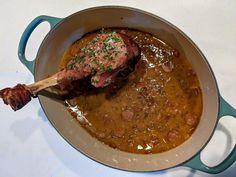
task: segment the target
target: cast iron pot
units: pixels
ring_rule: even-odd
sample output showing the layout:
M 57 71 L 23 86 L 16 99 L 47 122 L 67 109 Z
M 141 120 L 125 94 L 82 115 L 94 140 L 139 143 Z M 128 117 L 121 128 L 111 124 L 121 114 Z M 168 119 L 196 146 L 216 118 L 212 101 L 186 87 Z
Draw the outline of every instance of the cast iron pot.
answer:
M 223 171 L 235 162 L 236 156 L 236 146 L 224 161 L 215 167 L 209 167 L 202 163 L 200 159 L 200 152 L 209 141 L 216 127 L 217 123 L 222 116 L 229 115 L 236 116 L 236 110 L 232 107 L 220 96 L 215 77 L 205 57 L 194 43 L 180 30 L 170 23 L 155 15 L 134 8 L 117 6 L 102 6 L 83 10 L 63 19 L 47 16 L 40 16 L 34 19 L 28 26 L 21 37 L 18 54 L 20 60 L 34 75 L 36 81 L 40 80 L 58 71 L 58 66 L 64 52 L 72 43 L 80 38 L 86 33 L 105 27 L 124 27 L 133 28 L 148 32 L 159 37 L 166 42 L 178 50 L 183 56 L 184 54 L 192 65 L 199 79 L 203 95 L 203 110 L 200 122 L 192 136 L 185 142 L 179 146 L 173 149 L 163 153 L 143 155 L 124 152 L 114 149 L 102 143 L 93 137 L 82 128 L 79 124 L 68 112 L 62 101 L 39 95 L 39 99 L 42 107 L 49 120 L 55 128 L 65 140 L 78 150 L 92 159 L 106 165 L 119 169 L 131 171 L 155 171 L 162 170 L 182 165 L 206 172 L 211 173 L 218 173 Z M 32 32 L 40 23 L 45 21 L 50 24 L 51 29 L 43 41 L 40 47 L 35 60 L 29 62 L 25 56 L 25 49 L 28 39 Z

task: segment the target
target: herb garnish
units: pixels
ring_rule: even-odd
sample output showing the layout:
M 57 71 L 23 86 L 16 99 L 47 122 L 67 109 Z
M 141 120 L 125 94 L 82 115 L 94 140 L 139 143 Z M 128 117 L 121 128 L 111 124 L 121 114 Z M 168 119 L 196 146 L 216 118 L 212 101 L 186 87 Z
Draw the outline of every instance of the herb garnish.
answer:
M 107 68 L 107 72 L 112 72 L 112 70 L 113 70 L 111 65 L 110 64 Z

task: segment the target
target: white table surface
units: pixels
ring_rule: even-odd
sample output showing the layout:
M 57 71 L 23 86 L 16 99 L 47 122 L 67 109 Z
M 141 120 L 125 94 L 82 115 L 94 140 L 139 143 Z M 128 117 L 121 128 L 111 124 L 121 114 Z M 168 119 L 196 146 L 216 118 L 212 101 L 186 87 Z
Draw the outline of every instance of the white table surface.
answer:
M 121 0 L 103 0 L 99 1 L 91 0 L 67 0 L 62 1 L 58 0 L 40 0 L 36 1 L 24 0 L 1 0 L 0 5 L 0 17 L 1 21 L 0 34 L 0 88 L 8 86 L 12 86 L 19 82 L 24 83 L 29 83 L 33 82 L 33 77 L 27 69 L 19 61 L 17 55 L 18 44 L 22 33 L 31 20 L 39 15 L 49 15 L 59 17 L 65 17 L 75 12 L 85 8 L 103 5 L 122 5 L 134 7 L 142 9 L 158 15 L 174 24 L 187 34 L 200 48 L 207 58 L 215 73 L 221 93 L 230 104 L 236 107 L 236 64 L 236 0 L 230 0 L 221 1 L 211 0 L 190 0 L 186 1 L 182 0 L 173 1 L 159 0 L 137 0 L 133 1 Z M 19 111 L 15 112 L 0 102 L 0 177 L 112 177 L 139 177 L 152 176 L 159 177 L 184 176 L 188 177 L 213 176 L 219 176 L 236 177 L 236 163 L 228 169 L 222 173 L 217 175 L 212 175 L 180 167 L 160 172 L 142 173 L 125 172 L 107 167 L 93 161 L 81 154 L 68 144 L 56 131 L 50 124 L 40 106 L 37 99 L 36 99 Z M 234 118 L 230 117 L 226 117 L 221 120 L 212 139 L 206 148 L 202 151 L 202 159 L 206 164 L 215 165 L 221 161 L 229 153 L 236 141 L 236 122 Z M 27 54 L 28 58 L 34 58 L 38 47 L 49 28 L 48 24 L 44 23 L 38 27 L 29 42 L 27 49 Z

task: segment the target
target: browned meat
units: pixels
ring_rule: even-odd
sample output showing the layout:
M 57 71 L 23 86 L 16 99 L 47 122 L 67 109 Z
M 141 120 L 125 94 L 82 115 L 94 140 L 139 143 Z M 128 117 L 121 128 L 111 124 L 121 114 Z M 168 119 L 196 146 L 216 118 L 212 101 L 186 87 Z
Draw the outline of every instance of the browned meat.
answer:
M 100 34 L 96 37 L 84 48 L 68 63 L 67 68 L 62 71 L 58 73 L 58 81 L 63 88 L 72 81 L 84 78 L 88 76 L 92 76 L 91 79 L 91 84 L 97 87 L 102 87 L 106 86 L 111 83 L 114 77 L 129 64 L 129 62 L 139 56 L 140 52 L 138 47 L 136 43 L 135 43 L 129 38 L 124 34 L 119 33 L 115 32 L 105 33 Z
M 21 108 L 30 101 L 31 101 L 31 96 L 33 96 L 30 91 L 25 85 L 21 84 L 17 84 L 15 87 L 11 88 L 6 88 L 2 90 L 0 90 L 0 98 L 2 98 L 5 104 L 10 105 L 13 110 L 15 111 Z
M 13 110 L 17 110 L 21 108 L 29 102 L 39 91 L 44 89 L 48 87 L 54 86 L 58 84 L 62 89 L 66 88 L 70 88 L 72 81 L 83 79 L 87 77 L 91 77 L 91 84 L 97 87 L 103 87 L 109 85 L 112 81 L 115 76 L 121 71 L 129 67 L 130 62 L 137 58 L 140 54 L 137 44 L 132 41 L 129 37 L 123 34 L 115 32 L 108 33 L 102 33 L 98 35 L 84 48 L 69 62 L 66 68 L 50 77 L 46 79 L 37 82 L 28 86 L 19 84 L 13 88 L 7 88 L 0 91 L 0 97 L 3 99 L 4 103 L 11 106 Z

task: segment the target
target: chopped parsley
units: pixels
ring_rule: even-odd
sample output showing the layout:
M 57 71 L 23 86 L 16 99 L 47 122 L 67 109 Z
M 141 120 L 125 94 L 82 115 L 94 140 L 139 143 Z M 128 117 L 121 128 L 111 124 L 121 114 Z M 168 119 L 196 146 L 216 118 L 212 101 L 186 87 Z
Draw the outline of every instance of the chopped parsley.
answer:
M 95 75 L 96 71 L 94 68 L 91 68 L 91 75 Z
M 80 63 L 81 61 L 85 60 L 85 55 L 78 55 L 75 57 L 75 61 Z
M 81 62 L 85 60 L 85 55 L 78 55 L 74 57 L 73 57 L 69 65 L 67 65 L 66 69 L 71 70 L 73 70 L 76 64 Z
M 95 52 L 93 51 L 92 50 L 89 54 L 90 57 L 94 57 L 95 56 Z
M 94 62 L 96 65 L 99 65 L 99 63 L 96 59 L 95 57 L 93 60 L 90 61 Z
M 114 43 L 122 42 L 121 41 L 119 38 L 113 37 L 111 38 Z
M 103 33 L 107 33 L 103 27 L 100 31 L 100 33 L 105 34 Z
M 107 72 L 112 72 L 112 70 L 113 70 L 111 65 L 110 64 L 107 68 Z
M 95 79 L 92 78 L 91 81 L 92 84 L 97 84 L 99 81 Z
M 68 79 L 70 81 L 76 80 L 76 77 L 69 76 Z
M 102 63 L 100 66 L 101 71 L 104 72 L 105 71 L 105 67 Z
M 67 65 L 66 69 L 71 70 L 75 69 L 74 68 L 74 63 L 70 63 L 72 64 Z
M 86 48 L 84 46 L 81 50 L 81 52 L 85 52 L 86 50 Z

